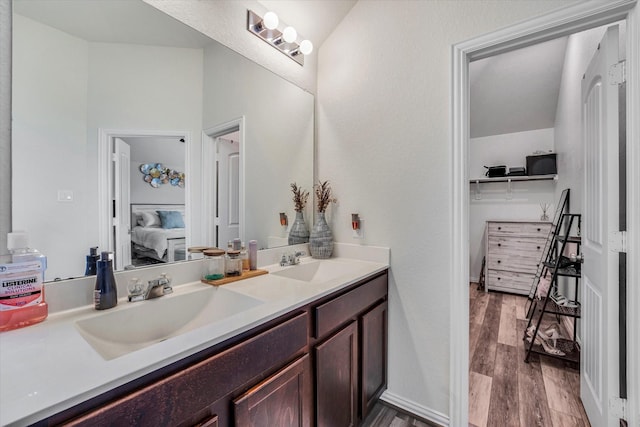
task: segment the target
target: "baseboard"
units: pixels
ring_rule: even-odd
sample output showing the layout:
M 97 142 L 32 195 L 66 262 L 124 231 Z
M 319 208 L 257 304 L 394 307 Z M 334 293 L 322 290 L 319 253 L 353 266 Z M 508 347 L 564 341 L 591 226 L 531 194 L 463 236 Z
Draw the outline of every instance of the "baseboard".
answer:
M 432 409 L 426 407 L 397 395 L 387 390 L 386 389 L 380 398 L 383 401 L 426 420 L 428 421 L 444 427 L 449 426 L 450 421 L 448 416 Z
M 469 277 L 469 282 L 472 283 L 478 283 L 479 281 L 479 277 Z

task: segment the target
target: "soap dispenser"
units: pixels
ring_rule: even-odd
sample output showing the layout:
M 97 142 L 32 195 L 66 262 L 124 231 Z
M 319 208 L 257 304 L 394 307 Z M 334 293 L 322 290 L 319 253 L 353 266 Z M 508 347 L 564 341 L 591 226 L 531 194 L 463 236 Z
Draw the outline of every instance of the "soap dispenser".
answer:
M 97 262 L 97 274 L 94 292 L 94 299 L 95 309 L 102 310 L 111 308 L 117 305 L 117 288 L 113 270 L 112 252 L 101 252 L 100 258 Z
M 86 265 L 85 276 L 96 275 L 97 271 L 96 272 L 97 266 L 97 261 L 101 258 L 97 253 L 98 247 L 90 247 L 90 254 L 86 256 Z

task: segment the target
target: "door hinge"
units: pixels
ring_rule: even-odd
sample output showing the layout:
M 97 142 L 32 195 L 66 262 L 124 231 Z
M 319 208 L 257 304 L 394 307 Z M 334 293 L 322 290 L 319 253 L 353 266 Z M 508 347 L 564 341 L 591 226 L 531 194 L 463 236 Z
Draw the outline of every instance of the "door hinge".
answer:
M 618 85 L 626 82 L 626 61 L 621 61 L 611 66 L 609 72 L 609 83 L 612 85 Z
M 613 252 L 627 252 L 627 231 L 617 231 L 611 233 L 609 237 L 609 250 Z
M 214 226 L 220 226 L 220 219 L 221 218 L 218 217 L 214 218 Z
M 116 153 L 111 153 L 111 158 L 112 162 L 116 162 L 118 159 L 118 157 Z
M 611 416 L 617 418 L 622 419 L 626 419 L 626 400 L 619 397 L 611 397 L 609 401 L 609 408 Z

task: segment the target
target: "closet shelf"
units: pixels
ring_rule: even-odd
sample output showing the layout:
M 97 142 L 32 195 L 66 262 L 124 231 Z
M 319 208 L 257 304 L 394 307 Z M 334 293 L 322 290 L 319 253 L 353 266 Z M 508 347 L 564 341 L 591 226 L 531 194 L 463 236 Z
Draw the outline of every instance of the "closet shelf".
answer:
M 551 180 L 558 181 L 558 174 L 551 174 L 549 175 L 543 175 L 521 176 L 510 176 L 490 178 L 483 177 L 483 178 L 470 179 L 469 181 L 471 184 L 476 183 L 495 183 L 506 182 L 529 181 L 534 181 Z
M 561 276 L 579 278 L 581 277 L 581 273 L 577 272 L 575 269 L 567 268 L 558 268 L 556 272 L 557 276 Z M 555 270 L 555 262 L 546 262 L 546 261 L 542 263 L 546 267 L 551 270 Z

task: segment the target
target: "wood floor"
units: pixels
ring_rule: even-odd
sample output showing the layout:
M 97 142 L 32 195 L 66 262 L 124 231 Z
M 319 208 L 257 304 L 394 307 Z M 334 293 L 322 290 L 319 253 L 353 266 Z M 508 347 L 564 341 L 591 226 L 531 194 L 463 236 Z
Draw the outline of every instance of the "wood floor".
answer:
M 469 420 L 470 426 L 529 427 L 533 426 L 556 427 L 590 426 L 579 396 L 579 371 L 576 365 L 549 357 L 532 354 L 529 363 L 524 363 L 525 349 L 522 335 L 527 323 L 524 310 L 526 297 L 492 292 L 488 293 L 476 290 L 476 284 L 472 283 L 470 287 L 470 325 Z
M 362 427 L 431 427 L 436 425 L 418 419 L 381 401 L 378 401 L 365 421 L 363 422 Z

